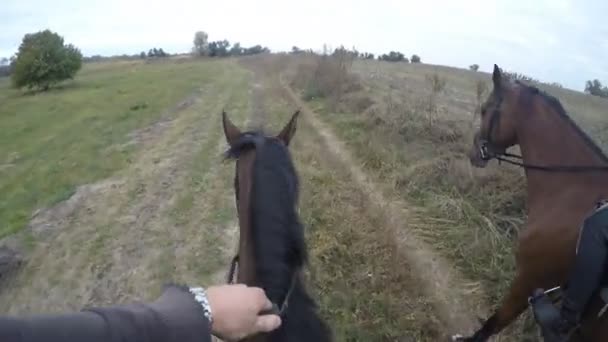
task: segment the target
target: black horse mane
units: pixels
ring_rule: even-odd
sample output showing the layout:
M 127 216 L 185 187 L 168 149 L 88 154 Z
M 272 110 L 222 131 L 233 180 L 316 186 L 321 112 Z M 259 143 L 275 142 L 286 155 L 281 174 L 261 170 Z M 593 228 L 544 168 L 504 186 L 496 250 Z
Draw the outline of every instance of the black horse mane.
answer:
M 600 156 L 603 161 L 608 162 L 608 158 L 601 148 L 586 132 L 582 130 L 580 126 L 569 116 L 559 100 L 555 97 L 544 91 L 534 86 L 524 83 L 516 79 L 515 83 L 522 87 L 529 96 L 538 95 L 559 114 L 562 119 L 572 127 L 575 131 L 596 154 Z
M 307 250 L 304 234 L 304 227 L 300 222 L 297 210 L 299 191 L 299 180 L 288 149 L 278 138 L 264 136 L 262 132 L 254 131 L 243 133 L 238 141 L 231 146 L 226 155 L 231 158 L 236 158 L 245 151 L 255 147 L 256 153 L 253 168 L 250 204 L 250 218 L 256 265 L 256 278 L 259 286 L 263 288 L 271 301 L 279 306 L 283 304 L 292 282 L 294 273 L 303 268 L 307 261 Z M 330 336 L 328 328 L 317 315 L 315 303 L 305 290 L 303 285 L 298 279 L 288 299 L 288 308 L 285 313 L 282 327 L 270 335 L 270 341 L 328 341 Z M 235 189 L 238 194 L 238 179 L 235 179 Z

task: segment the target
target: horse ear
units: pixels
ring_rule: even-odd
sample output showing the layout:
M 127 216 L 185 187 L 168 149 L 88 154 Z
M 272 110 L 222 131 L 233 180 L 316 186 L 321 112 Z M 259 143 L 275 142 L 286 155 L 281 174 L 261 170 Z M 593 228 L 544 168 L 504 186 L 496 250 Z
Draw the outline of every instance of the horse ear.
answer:
M 300 110 L 297 110 L 293 115 L 291 119 L 278 135 L 277 138 L 281 140 L 288 146 L 291 140 L 295 134 L 296 130 L 297 123 L 297 119 L 300 113 Z
M 500 68 L 495 64 L 494 63 L 494 68 L 492 77 L 493 83 L 495 88 L 498 89 L 501 87 L 502 81 L 502 76 Z
M 232 146 L 238 140 L 241 135 L 241 131 L 234 125 L 228 117 L 227 113 L 223 110 L 222 113 L 222 119 L 223 127 L 226 139 L 229 145 Z

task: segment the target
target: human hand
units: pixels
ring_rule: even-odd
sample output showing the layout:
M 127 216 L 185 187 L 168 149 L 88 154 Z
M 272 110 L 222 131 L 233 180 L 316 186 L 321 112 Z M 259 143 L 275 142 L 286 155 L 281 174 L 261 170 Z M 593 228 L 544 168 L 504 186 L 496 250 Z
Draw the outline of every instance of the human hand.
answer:
M 213 286 L 206 289 L 207 296 L 213 317 L 212 328 L 212 334 L 222 339 L 231 341 L 241 339 L 262 332 L 269 332 L 278 328 L 281 324 L 281 320 L 279 316 L 274 314 L 260 315 L 260 312 L 272 309 L 272 304 L 262 289 L 255 287 L 248 287 L 243 284 L 237 284 L 233 285 L 227 285 Z

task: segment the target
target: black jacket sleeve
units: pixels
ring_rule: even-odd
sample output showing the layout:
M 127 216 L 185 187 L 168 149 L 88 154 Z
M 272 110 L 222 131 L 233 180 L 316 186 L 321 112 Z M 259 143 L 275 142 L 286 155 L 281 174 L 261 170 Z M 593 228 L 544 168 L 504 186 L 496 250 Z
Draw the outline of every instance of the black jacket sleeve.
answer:
M 146 304 L 132 304 L 108 307 L 88 308 L 81 312 L 55 315 L 38 315 L 14 318 L 6 318 L 0 317 L 0 342 L 74 342 L 78 341 L 95 342 L 128 342 L 132 341 L 143 342 L 211 342 L 211 336 L 209 324 L 203 313 L 203 309 L 194 299 L 190 293 L 177 286 L 169 286 L 156 301 Z

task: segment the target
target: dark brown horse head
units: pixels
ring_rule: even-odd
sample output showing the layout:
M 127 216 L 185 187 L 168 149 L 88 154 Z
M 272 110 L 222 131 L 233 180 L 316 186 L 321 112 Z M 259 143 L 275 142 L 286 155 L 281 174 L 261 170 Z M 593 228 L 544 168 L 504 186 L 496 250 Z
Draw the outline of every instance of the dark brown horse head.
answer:
M 297 207 L 299 188 L 299 180 L 288 147 L 296 131 L 298 112 L 293 115 L 291 119 L 277 136 L 269 136 L 259 131 L 242 132 L 231 122 L 226 113 L 223 113 L 223 125 L 226 138 L 230 147 L 227 153 L 228 158 L 236 159 L 236 169 L 234 182 L 236 203 L 240 230 L 238 254 L 238 271 L 237 282 L 263 288 L 281 316 L 283 323 L 279 329 L 269 334 L 256 336 L 249 341 L 318 341 L 323 342 L 332 340 L 330 331 L 318 314 L 315 302 L 306 291 L 302 273 L 307 261 L 307 251 L 304 234 L 304 229 L 300 222 Z
M 514 83 L 504 76 L 498 66 L 494 64 L 494 69 L 492 77 L 493 85 L 493 89 L 489 96 L 481 107 L 481 122 L 479 130 L 474 135 L 474 139 L 472 149 L 469 154 L 470 160 L 473 165 L 477 167 L 485 167 L 488 163 L 490 154 L 499 154 L 505 152 L 507 148 L 517 144 L 516 128 L 519 112 L 517 102 L 517 90 Z

